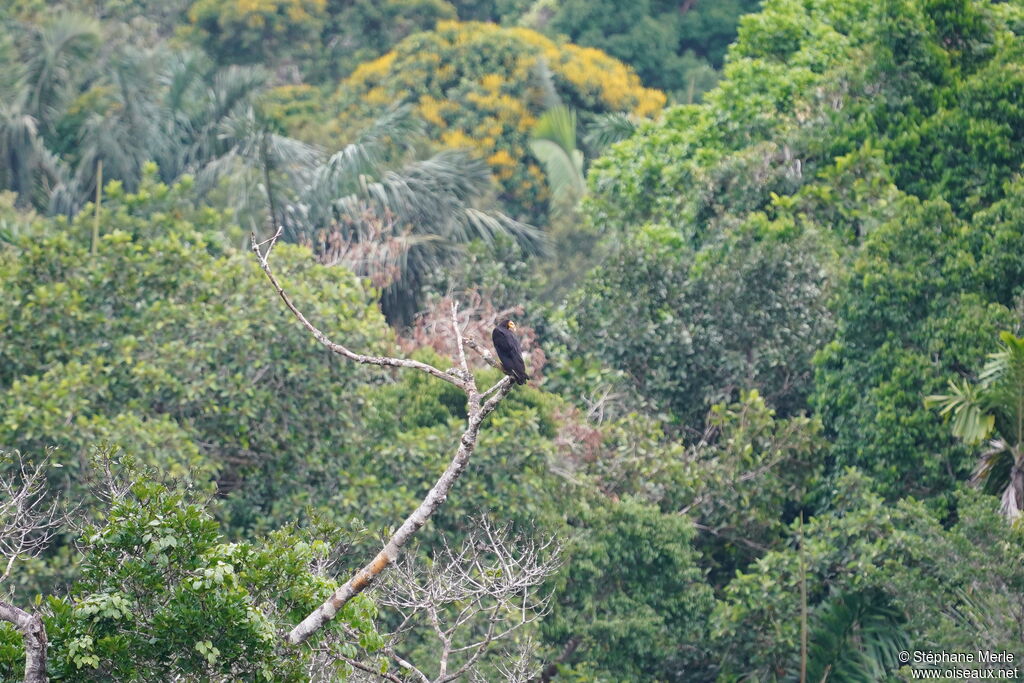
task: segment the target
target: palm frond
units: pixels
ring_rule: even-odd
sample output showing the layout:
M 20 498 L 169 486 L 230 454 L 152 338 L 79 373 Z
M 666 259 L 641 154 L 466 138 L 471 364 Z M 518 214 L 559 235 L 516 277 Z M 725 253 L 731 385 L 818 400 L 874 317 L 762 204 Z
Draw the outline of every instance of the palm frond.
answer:
M 887 673 L 900 667 L 899 653 L 908 648 L 909 638 L 904 627 L 905 617 L 891 605 L 887 597 L 880 591 L 870 590 L 843 594 L 832 598 L 817 614 L 808 652 L 807 679 L 813 681 L 829 681 L 833 683 L 868 683 L 886 679 Z
M 28 107 L 30 113 L 42 122 L 53 120 L 70 91 L 76 69 L 82 65 L 90 64 L 92 54 L 100 46 L 102 38 L 101 26 L 98 20 L 85 15 L 74 13 L 61 13 L 36 30 L 31 41 L 32 45 L 25 68 L 25 77 L 29 92 Z
M 10 189 L 22 195 L 26 202 L 31 196 L 34 179 L 40 164 L 40 155 L 43 148 L 36 119 L 22 108 L 23 101 L 0 103 L 0 188 Z
M 983 442 L 991 433 L 995 424 L 995 416 L 988 412 L 986 404 L 975 386 L 965 381 L 958 383 L 951 379 L 948 384 L 950 389 L 949 394 L 927 396 L 924 403 L 928 407 L 938 407 L 942 416 L 946 419 L 953 418 L 952 430 L 953 436 L 973 445 Z
M 583 153 L 576 149 L 567 149 L 550 140 L 540 139 L 530 140 L 530 148 L 533 155 L 544 165 L 550 192 L 557 200 L 565 200 L 573 203 L 585 193 L 585 182 L 582 169 L 583 165 Z
M 592 154 L 598 156 L 604 149 L 613 144 L 632 137 L 636 132 L 638 124 L 635 118 L 629 114 L 620 112 L 611 112 L 594 116 L 587 127 L 587 131 L 584 137 L 584 143 Z
M 989 442 L 989 447 L 981 456 L 971 479 L 972 483 L 979 486 L 987 493 L 1000 496 L 1010 483 L 1011 473 L 1014 462 L 1013 453 L 1002 439 L 994 439 Z
M 377 151 L 388 145 L 394 145 L 398 147 L 408 149 L 412 143 L 425 133 L 424 121 L 415 115 L 413 107 L 406 103 L 400 103 L 387 109 L 359 134 L 355 143 L 361 147 Z
M 1001 332 L 1000 337 L 1001 347 L 999 351 L 989 355 L 989 359 L 979 376 L 978 387 L 983 393 L 995 418 L 995 429 L 1009 441 L 1019 445 L 1024 443 L 1024 340 L 1008 332 Z
M 558 106 L 545 112 L 534 125 L 530 146 L 534 156 L 544 165 L 549 187 L 556 203 L 565 206 L 574 206 L 583 195 L 586 189 L 583 168 L 584 161 L 582 152 L 576 148 L 576 114 L 565 106 Z
M 576 142 L 577 118 L 575 112 L 564 106 L 559 105 L 544 112 L 538 119 L 531 132 L 532 139 L 552 141 L 564 150 L 571 150 L 576 149 Z

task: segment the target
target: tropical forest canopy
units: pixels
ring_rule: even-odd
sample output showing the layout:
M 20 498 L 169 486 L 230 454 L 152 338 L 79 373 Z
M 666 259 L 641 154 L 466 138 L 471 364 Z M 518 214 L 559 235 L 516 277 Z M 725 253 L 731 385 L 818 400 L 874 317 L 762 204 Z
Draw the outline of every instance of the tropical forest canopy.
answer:
M 535 592 L 547 605 L 471 662 L 488 622 L 461 621 L 449 670 L 465 664 L 484 680 L 518 680 L 769 681 L 906 679 L 899 651 L 1007 651 L 1024 661 L 1024 257 L 1024 3 L 1019 0 L 806 0 L 639 2 L 563 0 L 11 0 L 0 11 L 0 471 L 14 483 L 41 466 L 43 499 L 65 512 L 45 547 L 0 566 L 0 599 L 42 616 L 49 640 L 48 673 L 56 680 L 415 679 L 403 660 L 442 680 L 431 619 L 460 619 L 464 604 L 440 602 L 410 619 L 384 588 L 358 596 L 310 646 L 286 647 L 278 638 L 370 558 L 444 470 L 466 424 L 465 396 L 428 376 L 355 365 L 317 345 L 274 295 L 247 244 L 282 229 L 273 264 L 298 305 L 320 328 L 358 352 L 417 358 L 443 368 L 454 364 L 449 303 L 458 300 L 466 333 L 485 343 L 498 319 L 516 320 L 532 382 L 513 391 L 484 424 L 471 464 L 409 554 L 430 568 L 493 525 L 561 551 Z M 23 635 L 0 621 L 0 679 L 24 676 Z M 501 374 L 478 362 L 481 387 Z

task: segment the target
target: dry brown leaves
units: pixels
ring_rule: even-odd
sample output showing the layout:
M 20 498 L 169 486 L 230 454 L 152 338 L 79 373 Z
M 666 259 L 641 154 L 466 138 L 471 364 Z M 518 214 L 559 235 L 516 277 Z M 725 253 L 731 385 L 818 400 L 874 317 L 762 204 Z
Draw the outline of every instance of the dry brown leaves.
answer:
M 429 302 L 427 310 L 420 314 L 411 327 L 399 340 L 399 344 L 405 352 L 410 353 L 416 349 L 430 347 L 443 356 L 451 358 L 457 358 L 451 331 L 451 298 L 445 297 Z M 477 292 L 471 291 L 459 297 L 458 321 L 464 337 L 470 338 L 491 349 L 491 334 L 497 323 L 506 318 L 515 320 L 524 313 L 521 306 L 498 310 Z M 536 342 L 536 334 L 533 328 L 526 326 L 518 326 L 516 331 L 521 343 L 528 372 L 535 381 L 540 380 L 547 356 Z M 487 366 L 477 354 L 471 354 L 469 360 L 472 367 L 479 368 Z

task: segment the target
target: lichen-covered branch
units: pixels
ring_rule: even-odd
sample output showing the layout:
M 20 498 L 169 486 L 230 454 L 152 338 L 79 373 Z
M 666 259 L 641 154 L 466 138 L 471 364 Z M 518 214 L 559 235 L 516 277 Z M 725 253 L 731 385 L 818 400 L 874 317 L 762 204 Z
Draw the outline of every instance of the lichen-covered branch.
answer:
M 468 337 L 464 339 L 465 345 L 469 347 L 481 355 L 485 362 L 494 368 L 500 370 L 504 369 L 493 356 L 490 351 L 480 344 L 473 338 Z
M 453 301 L 451 305 L 451 314 L 453 331 L 455 338 L 457 353 L 462 371 L 467 384 L 467 388 L 476 391 L 475 381 L 468 364 L 466 356 L 463 337 L 458 322 L 458 304 Z
M 40 616 L 31 614 L 7 602 L 0 600 L 0 620 L 9 622 L 22 634 L 25 652 L 25 672 L 23 680 L 27 683 L 43 683 L 47 682 L 46 665 L 47 639 L 44 624 Z

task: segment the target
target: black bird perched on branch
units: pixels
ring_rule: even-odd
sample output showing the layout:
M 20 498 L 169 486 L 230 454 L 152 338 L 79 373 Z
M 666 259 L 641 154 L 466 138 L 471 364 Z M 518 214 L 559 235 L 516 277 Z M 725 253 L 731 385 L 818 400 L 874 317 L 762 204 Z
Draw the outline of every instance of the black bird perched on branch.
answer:
M 494 329 L 492 333 L 492 342 L 505 373 L 513 378 L 516 383 L 520 385 L 524 384 L 531 378 L 526 373 L 520 343 L 514 332 L 516 325 L 512 320 L 504 319 Z

